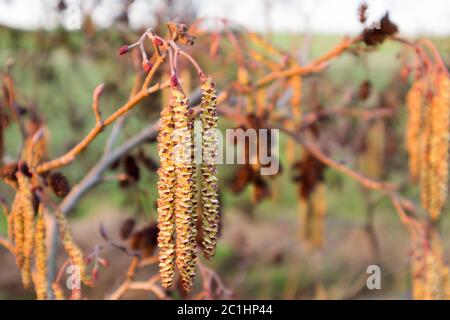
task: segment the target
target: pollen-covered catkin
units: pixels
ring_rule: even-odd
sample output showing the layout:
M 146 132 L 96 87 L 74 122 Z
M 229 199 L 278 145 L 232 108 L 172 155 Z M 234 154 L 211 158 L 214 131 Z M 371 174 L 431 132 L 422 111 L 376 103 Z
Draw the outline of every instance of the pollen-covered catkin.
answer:
M 176 181 L 175 168 L 172 155 L 174 147 L 172 137 L 174 129 L 172 100 L 163 109 L 161 113 L 161 128 L 158 137 L 158 150 L 161 164 L 158 170 L 159 179 L 158 186 L 159 197 L 157 203 L 159 233 L 158 234 L 159 258 L 159 266 L 162 280 L 162 284 L 165 288 L 172 286 L 175 272 L 175 202 L 175 185 Z
M 196 247 L 196 230 L 195 226 L 196 222 L 196 211 L 193 205 L 193 201 L 195 196 L 195 165 L 192 161 L 192 132 L 193 128 L 192 121 L 188 106 L 188 101 L 180 87 L 177 85 L 171 87 L 171 92 L 173 103 L 174 121 L 176 132 L 174 136 L 174 140 L 176 148 L 174 157 L 175 161 L 176 185 L 175 203 L 176 245 L 176 264 L 180 272 L 183 287 L 186 291 L 190 291 L 192 287 L 195 274 L 195 263 L 196 255 L 195 251 Z
M 429 162 L 431 173 L 429 204 L 430 204 L 428 209 L 432 218 L 436 220 L 439 216 L 446 201 L 447 195 L 448 171 L 448 152 L 450 116 L 450 79 L 442 73 L 437 75 L 437 89 L 430 108 L 434 109 L 431 115 L 431 119 L 432 133 L 430 139 L 430 155 Z
M 82 251 L 73 241 L 67 221 L 63 213 L 57 208 L 54 212 L 58 227 L 60 235 L 61 240 L 66 252 L 70 259 L 72 264 L 78 267 L 80 272 L 81 279 L 86 282 L 87 278 L 86 267 Z
M 46 238 L 46 231 L 44 215 L 44 208 L 42 203 L 41 203 L 38 210 L 38 215 L 35 230 L 35 255 L 36 277 L 35 285 L 36 295 L 38 300 L 45 300 L 47 296 L 47 257 L 45 240 Z
M 420 169 L 420 143 L 419 143 L 421 131 L 422 108 L 424 89 L 424 79 L 416 79 L 407 94 L 406 101 L 408 111 L 408 115 L 405 139 L 406 147 L 409 157 L 409 170 L 411 178 L 414 182 L 418 180 Z
M 424 116 L 423 127 L 420 137 L 420 149 L 421 153 L 420 160 L 420 194 L 422 206 L 429 211 L 430 205 L 431 190 L 432 178 L 432 169 L 430 163 L 431 148 L 432 126 L 432 122 L 433 114 L 435 110 L 432 104 L 427 101 L 424 112 Z
M 202 177 L 201 186 L 201 195 L 203 206 L 202 220 L 203 246 L 203 254 L 205 258 L 209 259 L 214 255 L 217 242 L 219 218 L 218 178 L 217 178 L 216 160 L 218 149 L 218 144 L 216 131 L 218 118 L 216 108 L 216 92 L 215 85 L 211 78 L 205 76 L 200 80 L 202 81 L 201 88 L 202 92 L 201 107 L 202 137 L 202 154 L 203 160 L 201 166 L 201 173 Z
M 23 251 L 24 263 L 22 267 L 22 278 L 25 289 L 29 287 L 31 283 L 31 262 L 34 246 L 34 215 L 32 187 L 30 179 L 23 171 L 21 168 L 16 175 L 17 176 L 19 192 L 21 198 L 20 200 L 20 204 L 22 208 L 23 226 Z

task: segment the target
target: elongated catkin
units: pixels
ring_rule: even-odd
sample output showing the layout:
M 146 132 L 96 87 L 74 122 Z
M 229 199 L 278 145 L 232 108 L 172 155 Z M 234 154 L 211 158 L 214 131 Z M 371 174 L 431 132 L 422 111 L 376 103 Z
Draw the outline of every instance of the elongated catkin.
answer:
M 418 180 L 420 169 L 420 140 L 422 117 L 422 111 L 424 88 L 425 83 L 423 79 L 416 79 L 407 94 L 406 101 L 408 111 L 408 115 L 405 139 L 406 148 L 409 156 L 409 170 L 411 178 L 414 182 Z
M 201 106 L 202 138 L 202 152 L 203 160 L 201 166 L 201 173 L 202 177 L 201 188 L 201 195 L 203 206 L 202 220 L 203 246 L 203 254 L 205 258 L 209 259 L 214 255 L 217 242 L 219 219 L 218 179 L 217 178 L 216 160 L 218 149 L 218 143 L 216 133 L 218 118 L 216 108 L 216 92 L 215 85 L 211 78 L 204 76 L 201 80 L 201 89 L 202 93 Z
M 157 203 L 158 209 L 158 225 L 159 231 L 158 235 L 159 257 L 159 267 L 162 280 L 162 284 L 165 288 L 172 286 L 175 272 L 175 187 L 176 181 L 175 168 L 172 155 L 174 146 L 172 136 L 174 130 L 173 115 L 173 110 L 172 99 L 169 99 L 169 103 L 163 109 L 161 113 L 161 128 L 158 137 L 158 149 L 161 163 L 158 172 L 159 177 L 158 186 L 159 197 Z
M 43 203 L 39 205 L 37 220 L 36 222 L 35 235 L 35 256 L 36 276 L 35 287 L 36 295 L 38 300 L 45 300 L 47 296 L 47 260 L 46 243 L 45 244 L 46 237 L 46 231 L 44 215 L 44 208 Z
M 23 226 L 23 252 L 24 262 L 22 268 L 22 278 L 25 289 L 29 287 L 31 283 L 31 262 L 34 246 L 34 210 L 32 201 L 32 187 L 30 179 L 23 171 L 28 170 L 24 164 L 16 174 L 18 182 L 18 186 L 20 197 L 20 204 L 22 208 Z
M 195 165 L 192 161 L 192 135 L 193 125 L 190 113 L 188 107 L 188 101 L 180 87 L 177 85 L 171 88 L 171 92 L 173 101 L 174 121 L 176 132 L 174 140 L 176 146 L 175 155 L 176 190 L 175 199 L 175 209 L 176 215 L 175 219 L 176 229 L 176 264 L 180 272 L 183 288 L 188 291 L 191 290 L 195 274 L 196 244 L 196 211 L 193 205 L 193 201 L 195 197 L 194 187 L 195 181 Z
M 68 223 L 64 215 L 61 210 L 57 208 L 54 212 L 63 246 L 73 265 L 77 266 L 79 268 L 81 279 L 85 282 L 88 280 L 88 276 L 86 272 L 86 267 L 83 254 L 81 250 L 74 242 L 71 235 Z
M 424 192 L 429 193 L 424 196 L 425 200 L 424 206 L 429 212 L 433 220 L 438 218 L 447 199 L 448 167 L 448 152 L 450 116 L 450 80 L 445 74 L 441 73 L 436 76 L 437 89 L 431 103 L 427 121 L 429 121 L 428 136 L 427 135 L 429 152 L 427 165 L 429 167 L 424 169 L 426 177 L 426 183 Z

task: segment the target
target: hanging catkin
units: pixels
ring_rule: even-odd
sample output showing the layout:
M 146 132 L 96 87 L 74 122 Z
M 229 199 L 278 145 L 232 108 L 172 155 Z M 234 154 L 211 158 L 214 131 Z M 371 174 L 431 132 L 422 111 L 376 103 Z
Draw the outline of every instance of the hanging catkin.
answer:
M 431 146 L 432 128 L 432 121 L 434 109 L 428 100 L 426 106 L 425 104 L 423 127 L 420 137 L 420 141 L 419 141 L 421 153 L 420 160 L 420 188 L 421 194 L 420 194 L 422 206 L 429 211 L 430 205 L 430 189 L 432 181 L 432 171 L 430 163 Z
M 217 242 L 219 219 L 218 179 L 217 178 L 216 160 L 218 149 L 218 144 L 216 131 L 218 118 L 216 108 L 216 92 L 215 85 L 211 78 L 204 76 L 201 80 L 201 88 L 202 92 L 201 107 L 202 137 L 202 155 L 203 159 L 201 167 L 202 182 L 201 185 L 201 195 L 203 206 L 202 223 L 203 243 L 203 254 L 205 258 L 209 259 L 214 255 Z
M 22 198 L 19 191 L 18 191 L 15 196 L 10 214 L 13 219 L 13 224 L 12 222 L 13 230 L 12 228 L 15 247 L 16 263 L 19 268 L 22 268 L 24 260 L 23 250 L 24 240 L 24 230 L 23 211 L 21 203 Z
M 158 149 L 161 163 L 158 172 L 159 176 L 158 187 L 159 197 L 157 202 L 158 208 L 158 225 L 159 231 L 158 235 L 159 255 L 159 264 L 163 287 L 169 287 L 173 284 L 173 280 L 175 271 L 175 241 L 174 237 L 175 225 L 175 206 L 174 202 L 176 177 L 175 172 L 175 167 L 173 161 L 173 143 L 172 136 L 174 128 L 173 117 L 173 100 L 169 98 L 169 103 L 164 107 L 161 113 L 161 128 L 158 137 Z
M 411 178 L 414 182 L 418 180 L 420 169 L 420 139 L 421 129 L 422 109 L 424 89 L 424 85 L 425 83 L 423 79 L 416 79 L 407 94 L 406 101 L 408 111 L 408 115 L 405 140 L 406 147 L 409 157 L 409 170 Z
M 192 137 L 193 124 L 188 106 L 188 101 L 178 84 L 171 88 L 173 103 L 174 121 L 176 132 L 174 137 L 174 141 L 176 148 L 174 157 L 175 161 L 176 186 L 175 201 L 175 209 L 176 215 L 175 219 L 176 229 L 176 264 L 180 272 L 183 288 L 188 291 L 191 290 L 195 274 L 196 244 L 196 208 L 194 207 L 195 189 L 195 165 L 192 160 Z
M 55 212 L 54 212 L 58 227 L 60 235 L 61 240 L 66 252 L 70 259 L 72 264 L 79 268 L 80 275 L 82 280 L 86 282 L 87 278 L 86 267 L 82 251 L 73 241 L 67 221 L 64 215 L 60 209 L 56 208 Z
M 38 211 L 35 234 L 35 255 L 36 277 L 35 285 L 36 295 L 38 300 L 45 300 L 47 296 L 47 257 L 45 240 L 46 238 L 46 231 L 44 215 L 44 210 L 43 204 L 40 204 Z
M 436 95 L 433 104 L 436 108 L 435 117 L 433 121 L 433 134 L 432 151 L 433 149 L 432 161 L 435 161 L 435 167 L 436 173 L 435 184 L 436 190 L 433 190 L 430 212 L 433 218 L 437 218 L 440 214 L 445 203 L 447 196 L 448 170 L 448 152 L 450 116 L 450 79 L 443 73 L 438 75 L 438 86 Z
M 423 205 L 428 209 L 430 214 L 433 219 L 437 219 L 439 216 L 445 203 L 447 196 L 448 170 L 448 145 L 450 118 L 450 80 L 445 74 L 441 73 L 436 76 L 437 88 L 430 107 L 430 118 L 426 120 L 430 121 L 429 147 L 428 175 L 429 183 L 427 191 L 429 192 L 427 202 L 428 206 Z
M 23 257 L 24 257 L 22 269 L 22 278 L 25 289 L 29 287 L 31 283 L 31 261 L 34 244 L 34 210 L 32 201 L 32 187 L 30 179 L 27 175 L 28 168 L 24 163 L 19 165 L 19 169 L 16 175 L 18 182 L 18 191 L 21 197 L 20 204 L 22 208 L 23 226 Z

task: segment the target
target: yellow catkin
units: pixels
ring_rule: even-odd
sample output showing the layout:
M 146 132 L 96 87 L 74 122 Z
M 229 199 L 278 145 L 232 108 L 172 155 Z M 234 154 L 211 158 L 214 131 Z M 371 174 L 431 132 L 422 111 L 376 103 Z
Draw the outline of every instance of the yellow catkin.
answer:
M 173 283 L 175 271 L 175 240 L 174 236 L 175 228 L 175 208 L 174 202 L 176 177 L 175 172 L 175 168 L 172 155 L 174 146 L 172 136 L 174 128 L 173 117 L 173 110 L 172 101 L 170 101 L 163 109 L 161 113 L 161 128 L 158 137 L 158 150 L 161 164 L 158 172 L 159 176 L 158 187 L 159 197 L 157 202 L 158 208 L 158 225 L 159 231 L 158 235 L 159 255 L 159 264 L 163 287 L 170 287 Z
M 14 229 L 13 230 L 15 247 L 16 263 L 19 268 L 22 268 L 24 261 L 23 247 L 24 245 L 24 230 L 23 211 L 21 203 L 22 197 L 20 196 L 20 192 L 17 192 L 12 207 L 11 214 L 14 219 L 13 225 Z
M 176 132 L 174 139 L 176 147 L 174 156 L 175 160 L 176 187 L 175 200 L 175 209 L 176 215 L 175 219 L 176 229 L 176 264 L 180 272 L 183 287 L 186 291 L 190 291 L 192 287 L 195 274 L 195 263 L 196 255 L 195 251 L 196 247 L 196 211 L 193 205 L 195 195 L 194 190 L 195 180 L 195 165 L 192 160 L 192 136 L 193 124 L 188 106 L 188 101 L 179 86 L 173 86 L 171 92 L 173 101 L 174 121 Z
M 424 129 L 421 141 L 422 154 L 421 163 L 421 199 L 423 207 L 428 210 L 433 219 L 438 218 L 446 200 L 447 192 L 448 168 L 448 134 L 449 118 L 448 114 L 449 110 L 449 80 L 447 76 L 441 74 L 436 77 L 435 82 L 438 84 L 431 102 L 426 109 L 424 124 Z
M 16 193 L 8 216 L 7 223 L 7 230 L 8 238 L 13 244 L 15 239 L 14 240 L 15 227 L 14 223 L 16 216 L 18 210 L 21 210 L 19 205 L 20 197 L 19 193 L 17 191 Z
M 448 77 L 442 73 L 437 76 L 437 90 L 430 106 L 434 109 L 431 116 L 432 130 L 430 145 L 430 161 L 429 161 L 431 172 L 430 197 L 430 204 L 429 211 L 433 219 L 437 219 L 439 216 L 446 201 L 447 195 L 448 171 L 448 145 L 450 118 L 450 81 Z
M 430 244 L 426 247 L 422 244 L 415 247 L 413 251 L 411 264 L 412 268 L 413 285 L 412 290 L 412 297 L 417 300 L 437 300 L 448 299 L 449 295 L 448 267 L 444 262 L 443 245 L 436 232 L 430 236 L 428 243 Z
M 378 179 L 382 176 L 383 172 L 383 163 L 385 156 L 386 127 L 385 122 L 381 119 L 374 122 L 368 130 L 366 139 L 365 144 L 365 150 L 361 155 L 359 159 L 359 163 L 362 171 L 367 175 L 372 178 Z
M 64 248 L 73 265 L 77 266 L 79 269 L 81 278 L 84 282 L 88 282 L 88 276 L 86 272 L 86 267 L 83 254 L 80 248 L 73 241 L 67 221 L 63 213 L 57 208 L 54 213 L 56 219 L 61 240 Z
M 36 278 L 35 284 L 36 296 L 38 300 L 45 300 L 47 297 L 47 265 L 46 238 L 46 231 L 44 213 L 44 208 L 41 203 L 38 210 L 38 214 L 35 231 L 35 256 Z
M 424 271 L 424 265 L 425 257 L 424 250 L 423 246 L 418 246 L 413 249 L 411 257 L 411 263 L 412 285 L 412 298 L 416 300 L 423 300 L 425 296 Z
M 52 289 L 54 296 L 55 300 L 65 300 L 64 292 L 63 291 L 61 287 L 58 283 L 52 283 Z
M 421 154 L 420 159 L 420 192 L 421 202 L 423 207 L 429 211 L 430 205 L 430 189 L 432 181 L 432 172 L 430 162 L 431 147 L 432 125 L 432 121 L 434 109 L 431 104 L 427 104 L 424 111 L 424 115 L 423 130 L 422 130 L 419 143 L 420 143 Z
M 16 175 L 18 182 L 18 186 L 20 197 L 21 197 L 20 204 L 22 208 L 23 224 L 23 249 L 24 263 L 22 269 L 22 278 L 25 289 L 31 285 L 31 260 L 33 252 L 34 246 L 34 215 L 32 187 L 30 179 L 24 173 L 19 170 Z
M 442 272 L 442 263 L 434 253 L 435 252 L 429 252 L 426 256 L 425 261 L 424 284 L 424 300 L 440 300 L 444 298 L 444 280 Z
M 424 80 L 418 79 L 413 84 L 407 94 L 406 101 L 408 112 L 405 140 L 406 149 L 409 156 L 409 170 L 411 178 L 414 182 L 418 180 L 420 169 L 420 140 L 422 111 L 424 88 Z
M 217 243 L 219 216 L 218 182 L 217 175 L 216 160 L 218 149 L 217 132 L 216 134 L 218 118 L 216 108 L 216 89 L 212 79 L 208 77 L 203 77 L 201 86 L 202 94 L 201 106 L 202 138 L 202 149 L 203 159 L 201 167 L 202 182 L 201 185 L 201 195 L 203 206 L 202 222 L 203 242 L 203 254 L 205 258 L 209 259 L 214 255 Z

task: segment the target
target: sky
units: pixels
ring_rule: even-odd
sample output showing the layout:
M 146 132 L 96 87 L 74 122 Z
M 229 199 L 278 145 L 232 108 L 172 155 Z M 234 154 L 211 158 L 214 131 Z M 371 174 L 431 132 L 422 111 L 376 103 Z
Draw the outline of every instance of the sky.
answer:
M 196 6 L 200 17 L 226 17 L 256 31 L 265 31 L 269 28 L 275 32 L 300 32 L 354 34 L 360 31 L 361 27 L 357 20 L 356 12 L 361 0 L 182 0 L 183 6 Z M 450 35 L 450 0 L 366 0 L 369 6 L 368 21 L 372 22 L 377 20 L 388 10 L 393 21 L 397 23 L 402 33 L 410 35 Z M 0 24 L 22 29 L 51 28 L 58 24 L 58 18 L 51 9 L 55 4 L 56 0 L 0 0 Z M 152 24 L 151 13 L 161 5 L 161 0 L 136 0 L 129 10 L 130 23 L 134 28 Z M 100 26 L 106 28 L 111 24 L 114 14 L 121 9 L 122 0 L 103 0 L 102 4 L 93 11 L 93 20 Z M 66 0 L 74 8 L 62 23 L 70 27 L 76 24 L 77 16 L 78 0 Z M 86 0 L 84 10 L 91 8 L 94 0 Z M 271 3 L 270 15 L 266 14 L 265 3 Z

